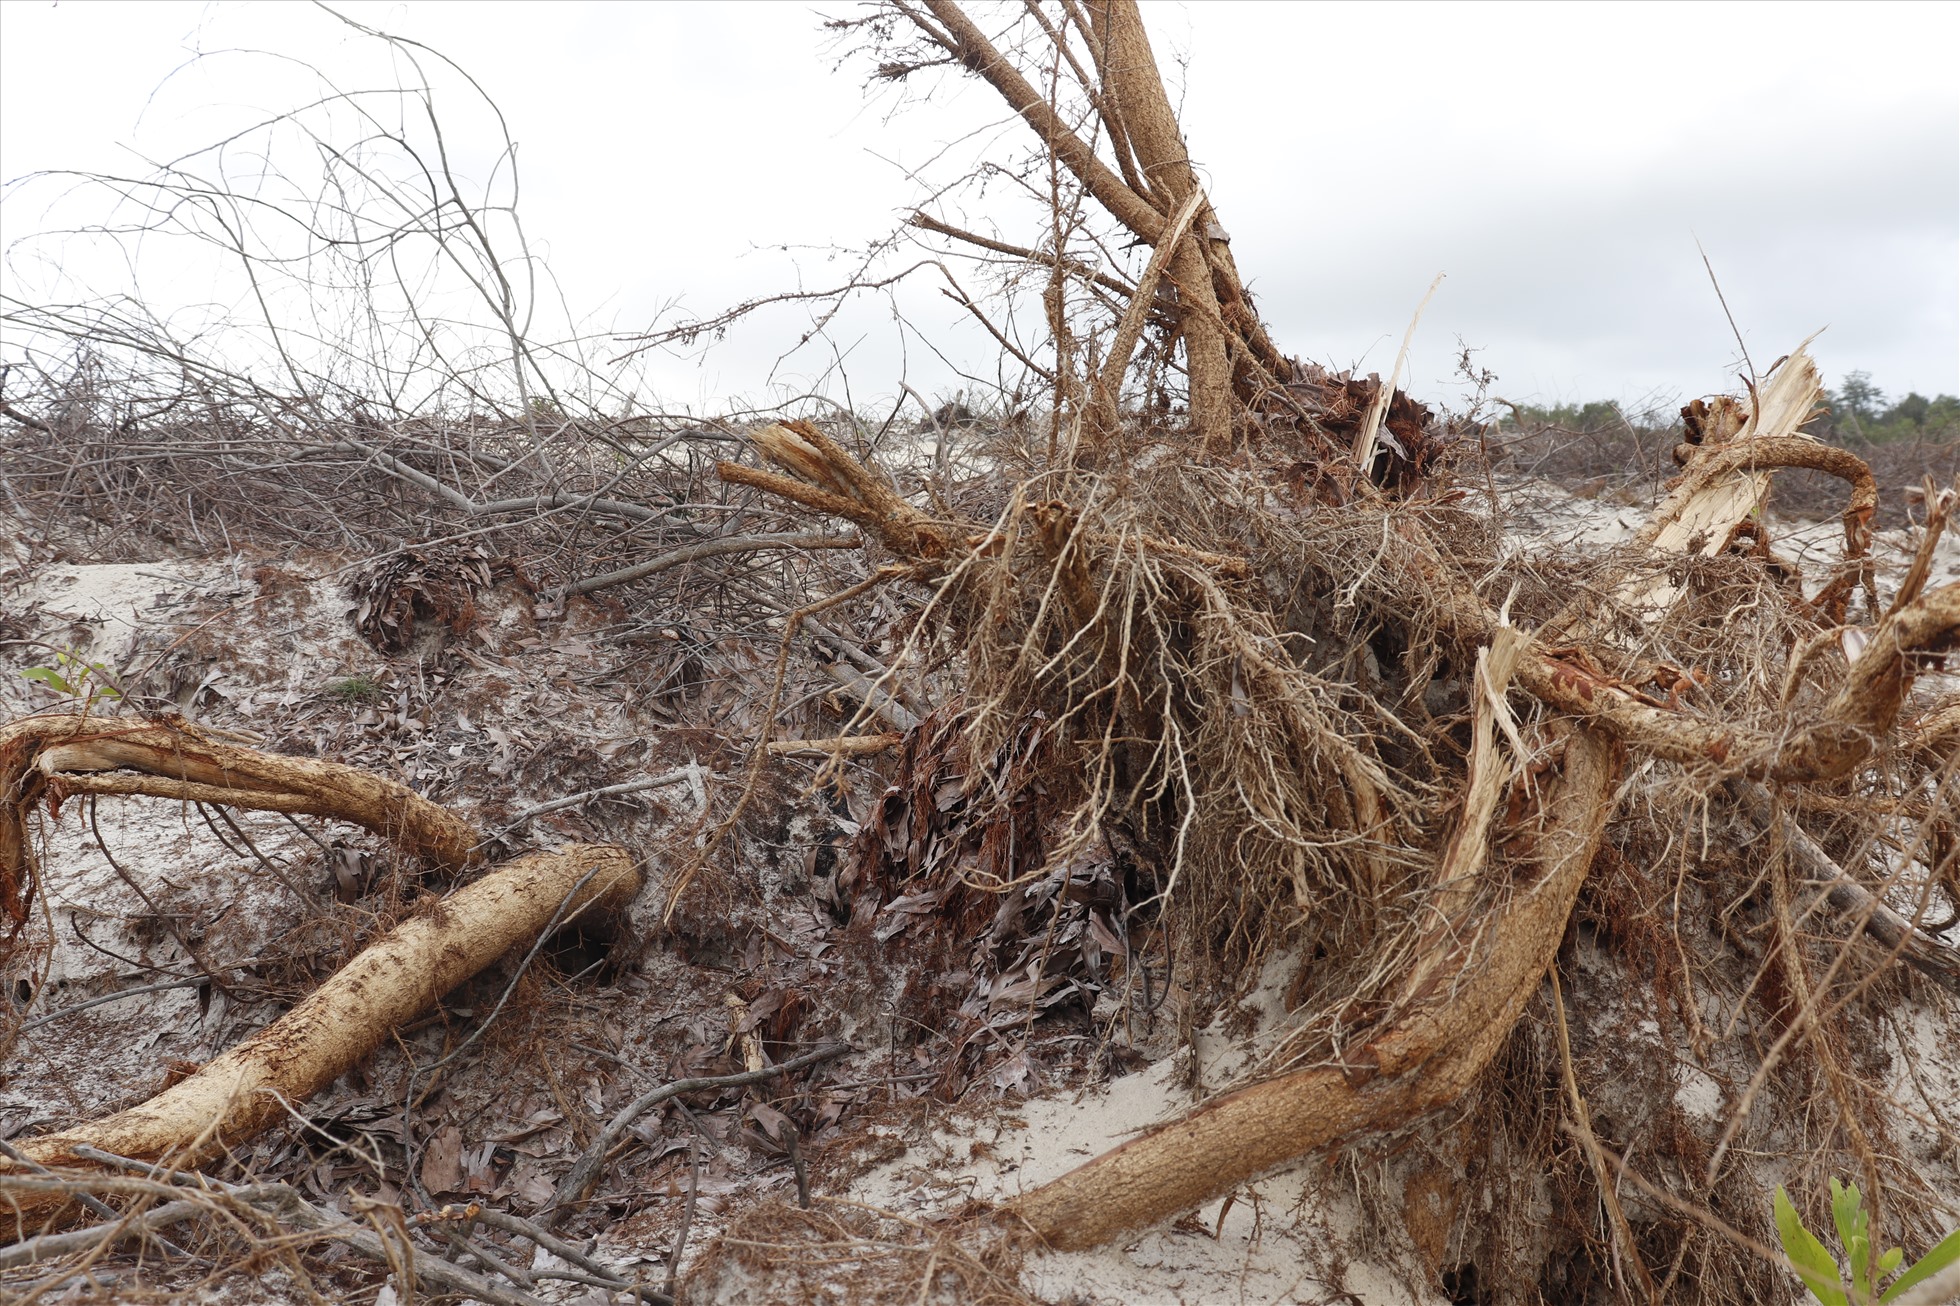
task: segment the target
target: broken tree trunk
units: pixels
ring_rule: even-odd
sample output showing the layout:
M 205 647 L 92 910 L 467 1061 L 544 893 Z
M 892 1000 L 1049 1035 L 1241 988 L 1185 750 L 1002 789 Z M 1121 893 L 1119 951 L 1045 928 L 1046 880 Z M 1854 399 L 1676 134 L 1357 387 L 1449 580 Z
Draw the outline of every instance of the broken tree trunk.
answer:
M 1402 397 L 1286 364 L 1259 328 L 1190 160 L 1131 0 L 1027 6 L 990 39 L 954 0 L 892 0 L 887 9 L 940 48 L 888 66 L 896 76 L 952 58 L 996 90 L 1111 217 L 1154 251 L 1133 289 L 1086 265 L 1073 274 L 1120 295 L 1099 376 L 1061 377 L 1057 394 L 1090 396 L 1094 441 L 1058 446 L 991 525 L 949 520 L 903 503 L 880 476 L 813 428 L 770 427 L 753 438 L 770 471 L 723 464 L 724 478 L 863 525 L 905 564 L 885 571 L 938 587 L 931 608 L 966 634 L 975 749 L 994 749 L 1018 712 L 1062 722 L 1094 775 L 1069 829 L 1102 832 L 1149 872 L 1192 957 L 1237 974 L 1280 942 L 1314 958 L 1311 1001 L 1281 1064 L 1310 1066 L 1225 1095 L 1010 1203 L 1009 1212 L 1057 1247 L 1087 1247 L 1180 1212 L 1314 1149 L 1405 1126 L 1458 1099 L 1505 1044 L 1555 954 L 1616 799 L 1622 754 L 1679 768 L 1669 782 L 1719 802 L 1722 780 L 1859 792 L 1873 760 L 1936 752 L 1955 732 L 1949 699 L 1903 736 L 1897 722 L 1917 675 L 1960 646 L 1960 586 L 1927 588 L 1929 550 L 1945 519 L 1932 513 L 1920 559 L 1891 605 L 1880 608 L 1867 557 L 1876 484 L 1863 462 L 1801 433 L 1822 392 L 1817 369 L 1801 346 L 1748 396 L 1692 414 L 1682 476 L 1640 540 L 1651 555 L 1615 575 L 1549 593 L 1557 577 L 1511 574 L 1512 595 L 1529 594 L 1532 630 L 1513 630 L 1489 593 L 1509 564 L 1458 565 L 1448 487 L 1431 483 L 1441 441 L 1393 466 L 1332 464 L 1328 432 L 1364 408 L 1369 432 Z M 1178 472 L 1121 458 L 1123 375 L 1147 324 L 1184 341 L 1193 428 L 1209 458 Z M 1823 470 L 1849 486 L 1843 559 L 1812 595 L 1768 551 L 1762 514 L 1773 470 Z M 1831 864 L 1818 847 L 1811 871 L 1888 946 L 1922 966 L 1943 961 L 1905 921 L 1879 913 L 1863 867 Z M 1058 270 L 1065 252 L 1024 250 L 920 217 L 916 225 Z M 1474 661 L 1472 761 L 1445 739 Z M 1461 797 L 1451 831 L 1428 820 L 1414 792 Z M 1617 1213 L 1611 1243 L 1621 1257 L 1642 1254 Z M 1507 682 L 1531 702 L 1522 727 L 1503 702 Z M 1851 596 L 1863 582 L 1865 625 L 1846 630 Z M 1162 429 L 1155 412 L 1136 423 L 1135 451 Z M 1219 458 L 1236 425 L 1248 439 L 1229 466 Z M 1825 674 L 1822 653 L 1843 648 L 1842 675 Z M 1565 1090 L 1585 1118 L 1568 1050 Z M 1490 867 L 1514 869 L 1530 886 L 1514 889 Z M 1394 733 L 1405 765 L 1374 745 Z M 1448 716 L 1410 708 L 1433 694 Z
M 1161 196 L 1166 218 L 1199 192 L 1180 128 L 1171 108 L 1136 4 L 1124 0 L 1087 5 L 1105 82 L 1104 115 L 1120 118 L 1151 196 Z M 1221 228 L 1206 202 L 1190 224 L 1167 226 L 1157 239 L 1172 245 L 1168 269 L 1177 289 L 1189 370 L 1191 418 L 1207 451 L 1221 452 L 1231 444 L 1233 412 L 1232 369 L 1227 357 L 1224 321 L 1205 248 Z
M 1833 475 L 1851 486 L 1850 500 L 1842 516 L 1847 549 L 1838 574 L 1814 600 L 1841 622 L 1852 582 L 1863 574 L 1878 495 L 1873 475 L 1861 459 L 1799 431 L 1825 394 L 1821 374 L 1807 351 L 1808 340 L 1796 348 L 1755 396 L 1756 402 L 1746 414 L 1737 414 L 1730 403 L 1716 410 L 1722 419 L 1699 423 L 1699 443 L 1682 447 L 1687 463 L 1670 494 L 1635 540 L 1665 554 L 1716 557 L 1733 548 L 1739 536 L 1758 524 L 1768 496 L 1771 474 L 1779 468 L 1805 468 Z M 1610 595 L 1606 607 L 1647 623 L 1663 615 L 1681 593 L 1679 586 L 1664 579 L 1641 578 L 1622 583 Z M 1737 415 L 1742 417 L 1739 429 L 1728 429 Z
M 1226 1095 L 1017 1200 L 1009 1209 L 1043 1238 L 1060 1247 L 1086 1247 L 1189 1208 L 1315 1148 L 1409 1123 L 1457 1098 L 1498 1051 L 1551 961 L 1611 808 L 1621 747 L 1738 775 L 1801 782 L 1844 775 L 1888 735 L 1925 656 L 1960 644 L 1960 585 L 1923 593 L 1924 567 L 1874 629 L 1837 691 L 1811 720 L 1785 721 L 1781 730 L 1706 718 L 1610 674 L 1582 647 L 1554 647 L 1506 628 L 1475 594 L 1456 586 L 1436 549 L 1412 527 L 1385 567 L 1407 567 L 1410 589 L 1427 595 L 1459 642 L 1491 651 L 1521 689 L 1573 723 L 1562 757 L 1537 781 L 1541 813 L 1534 884 L 1480 919 L 1475 850 L 1489 838 L 1495 791 L 1466 806 L 1463 827 L 1437 875 L 1452 882 L 1440 899 L 1453 920 L 1425 934 L 1404 975 L 1394 1013 L 1359 1049 L 1348 1047 L 1336 1065 L 1301 1071 Z M 999 535 L 930 519 L 893 497 L 883 479 L 812 427 L 771 427 L 752 438 L 781 474 L 724 465 L 723 474 L 819 511 L 839 513 L 876 534 L 922 578 L 946 578 L 956 595 L 979 560 L 1011 548 Z M 1787 432 L 1707 451 L 1675 505 L 1702 503 L 1700 528 L 1654 541 L 1661 553 L 1702 552 L 1711 533 L 1729 532 L 1756 510 L 1759 466 L 1792 455 L 1814 462 Z M 1046 564 L 1027 583 L 1048 586 L 1085 631 L 1093 624 L 1111 554 L 1075 546 L 1096 538 L 1060 500 L 1029 506 L 1025 515 Z M 1212 557 L 1169 540 L 1147 546 L 1206 561 L 1207 568 L 1245 575 L 1243 560 Z M 1480 754 L 1496 765 L 1491 737 L 1499 717 L 1493 703 Z M 1641 594 L 1639 605 L 1672 607 L 1677 592 Z M 1504 672 L 1497 666 L 1494 685 L 1479 691 L 1501 699 Z M 1811 366 L 1799 350 L 1792 374 Z
M 1237 407 L 1291 375 L 1291 366 L 1272 342 L 1254 310 L 1230 251 L 1229 238 L 1210 203 L 1203 198 L 1135 0 L 1094 0 L 1081 9 L 1067 6 L 1064 28 L 1076 26 L 1092 57 L 1086 70 L 1071 56 L 1065 60 L 1080 82 L 1101 129 L 1085 140 L 954 0 L 927 0 L 922 9 L 901 3 L 893 7 L 930 41 L 990 85 L 1036 133 L 1045 147 L 1130 234 L 1160 250 L 1176 290 L 1175 318 L 1186 347 L 1191 420 L 1206 451 L 1220 454 L 1231 444 Z M 999 243 L 923 218 L 914 223 L 995 250 Z M 1100 136 L 1111 143 L 1119 167 L 1111 169 L 1091 142 Z M 1041 21 L 1058 52 L 1068 50 L 1068 32 Z M 1173 220 L 1194 194 L 1200 200 L 1194 219 Z

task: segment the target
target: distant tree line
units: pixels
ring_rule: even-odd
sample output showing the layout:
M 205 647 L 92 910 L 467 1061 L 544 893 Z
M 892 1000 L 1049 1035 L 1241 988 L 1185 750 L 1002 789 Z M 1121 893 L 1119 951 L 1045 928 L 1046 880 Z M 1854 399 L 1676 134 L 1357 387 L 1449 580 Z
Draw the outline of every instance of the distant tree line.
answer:
M 1866 371 L 1849 372 L 1838 389 L 1826 393 L 1828 408 L 1807 429 L 1831 442 L 1878 444 L 1899 441 L 1960 442 L 1960 396 L 1942 395 L 1930 398 L 1913 391 L 1892 402 Z M 1519 426 L 1562 430 L 1577 434 L 1668 430 L 1679 425 L 1678 414 L 1671 408 L 1652 405 L 1636 409 L 1609 400 L 1547 406 L 1521 405 L 1513 412 Z
M 1837 438 L 1883 443 L 1899 440 L 1928 440 L 1949 441 L 1960 437 L 1960 398 L 1943 394 L 1930 399 L 1914 391 L 1888 405 L 1886 396 L 1873 382 L 1869 373 L 1855 370 L 1846 375 L 1841 386 L 1830 394 L 1830 410 L 1818 433 Z

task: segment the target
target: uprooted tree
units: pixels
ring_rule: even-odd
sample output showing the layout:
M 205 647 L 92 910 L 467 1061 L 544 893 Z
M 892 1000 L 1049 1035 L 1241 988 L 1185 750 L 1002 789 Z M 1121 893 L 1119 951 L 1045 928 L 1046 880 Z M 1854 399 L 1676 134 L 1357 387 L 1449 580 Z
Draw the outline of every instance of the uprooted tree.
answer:
M 1599 1285 L 1627 1300 L 1760 1301 L 1782 1281 L 1746 1235 L 1767 1241 L 1767 1173 L 1855 1174 L 1900 1242 L 1925 1242 L 1939 1203 L 1893 1149 L 1857 1031 L 1925 983 L 1960 992 L 1960 959 L 1927 920 L 1959 893 L 1960 700 L 1914 692 L 1960 643 L 1960 585 L 1932 586 L 1932 559 L 1956 495 L 1928 485 L 1918 554 L 1901 584 L 1883 596 L 1868 556 L 1877 486 L 1859 460 L 1802 432 L 1823 394 L 1806 342 L 1738 399 L 1691 406 L 1678 480 L 1634 544 L 1601 557 L 1521 557 L 1454 472 L 1472 443 L 1395 386 L 1293 361 L 1265 332 L 1188 152 L 1134 2 L 1029 4 L 992 32 L 951 0 L 895 0 L 839 28 L 866 41 L 889 82 L 950 66 L 989 85 L 1032 131 L 1050 179 L 1050 234 L 1026 247 L 918 212 L 912 233 L 980 254 L 1039 284 L 1046 360 L 988 323 L 1039 383 L 1047 437 L 1002 454 L 1001 512 L 965 516 L 939 495 L 904 496 L 874 462 L 806 420 L 767 425 L 749 437 L 760 464 L 722 462 L 723 482 L 861 530 L 881 564 L 862 586 L 910 587 L 922 604 L 913 639 L 961 648 L 960 750 L 985 760 L 1039 733 L 1036 773 L 970 768 L 968 801 L 984 820 L 1020 823 L 1039 784 L 1038 858 L 943 886 L 948 912 L 1099 855 L 1119 866 L 1137 919 L 1154 918 L 1188 974 L 1186 1020 L 1283 962 L 1290 1022 L 1255 1077 L 1009 1204 L 1007 1222 L 1055 1248 L 1089 1247 L 1187 1210 L 1315 1149 L 1400 1150 L 1399 1191 L 1378 1193 L 1434 1271 L 1474 1262 L 1490 1300 L 1527 1300 L 1555 1257 L 1574 1297 Z M 270 1093 L 303 1099 L 455 981 L 582 905 L 622 893 L 632 872 L 616 849 L 580 849 L 504 867 L 437 913 L 451 927 L 498 922 L 465 956 L 426 927 L 378 946 L 277 1025 L 143 1108 L 26 1146 L 29 1161 L 73 1163 L 95 1151 L 186 1159 L 264 1125 Z M 0 874 L 17 921 L 32 889 L 25 809 L 80 793 L 136 794 L 347 817 L 438 863 L 468 863 L 479 840 L 438 807 L 367 777 L 252 754 L 172 726 L 18 725 L 0 738 Z M 1572 1049 L 1578 1018 L 1631 1002 L 1650 1012 L 1663 1043 L 1741 1085 L 1716 1133 L 1666 1117 L 1673 1081 L 1617 1086 Z M 1810 577 L 1777 554 L 1762 512 L 1774 473 L 1819 470 L 1844 483 L 1843 548 L 1828 576 Z M 870 830 L 840 882 L 875 897 L 918 871 L 883 855 Z M 1151 250 L 1130 280 L 1080 253 L 1124 239 Z M 364 1017 L 347 995 L 406 967 L 413 982 Z M 1592 1216 L 1548 1232 L 1530 1214 L 1555 1189 Z M 722 844 L 713 838 L 665 887 L 672 911 Z M 1754 1013 L 1746 1032 L 1706 1020 L 1706 996 Z M 785 533 L 739 541 L 742 549 L 852 543 Z M 300 1027 L 322 1053 L 299 1065 L 279 1051 Z M 600 503 L 542 486 L 538 509 Z M 1587 1106 L 1610 1094 L 1620 1103 L 1611 1128 Z M 385 461 L 404 482 L 431 473 Z
M 890 4 L 869 21 L 887 79 L 950 62 L 995 89 L 1087 196 L 1153 255 L 1099 333 L 1084 332 L 1063 307 L 1069 293 L 1103 293 L 1058 247 L 1020 251 L 920 213 L 917 228 L 1047 267 L 1056 441 L 996 521 L 966 521 L 909 505 L 872 469 L 810 424 L 779 424 L 752 439 L 768 470 L 724 463 L 724 478 L 861 527 L 896 559 L 888 575 L 931 588 L 930 612 L 966 644 L 969 750 L 985 757 L 1037 711 L 1066 734 L 1046 784 L 1071 796 L 1047 855 L 1050 868 L 1100 839 L 1144 877 L 1205 984 L 1228 988 L 1277 954 L 1294 958 L 1293 1031 L 1260 1080 L 1222 1095 L 1015 1201 L 1009 1210 L 1052 1246 L 1086 1247 L 1190 1208 L 1306 1151 L 1420 1130 L 1430 1160 L 1408 1182 L 1443 1192 L 1480 1160 L 1493 1227 L 1465 1234 L 1454 1204 L 1434 1245 L 1472 1243 L 1500 1290 L 1536 1174 L 1491 1177 L 1563 1145 L 1547 1126 L 1574 1129 L 1628 1296 L 1736 1300 L 1753 1293 L 1739 1253 L 1680 1214 L 1716 1208 L 1746 1227 L 1759 1183 L 1735 1183 L 1729 1148 L 1770 1076 L 1795 1073 L 1822 1096 L 1798 1150 L 1841 1156 L 1898 1220 L 1923 1232 L 1924 1196 L 1875 1135 L 1878 1102 L 1850 1066 L 1855 1017 L 1911 982 L 1895 964 L 1960 989 L 1960 957 L 1914 923 L 1955 881 L 1954 789 L 1960 702 L 1908 703 L 1915 677 L 1960 643 L 1960 586 L 1926 587 L 1953 493 L 1929 493 L 1922 549 L 1902 587 L 1881 604 L 1867 559 L 1876 486 L 1858 459 L 1801 433 L 1823 395 L 1816 367 L 1800 347 L 1742 400 L 1695 406 L 1679 479 L 1632 550 L 1585 569 L 1508 556 L 1448 472 L 1452 435 L 1392 384 L 1334 376 L 1283 357 L 1258 322 L 1222 227 L 1196 180 L 1134 4 L 1027 6 L 1011 48 L 948 0 Z M 1678 1137 L 1642 1181 L 1587 1124 L 1588 1085 L 1520 1017 L 1546 1002 L 1548 973 L 1594 1011 L 1604 986 L 1639 983 L 1702 1060 L 1736 1055 L 1754 1071 L 1721 1138 Z M 1761 512 L 1773 472 L 1820 470 L 1845 482 L 1844 545 L 1836 569 L 1813 588 L 1775 554 Z M 1698 989 L 1756 983 L 1777 1038 L 1745 1048 L 1698 1023 Z M 1181 362 L 1184 421 L 1121 403 L 1145 332 Z M 1752 914 L 1759 950 L 1730 955 L 1683 912 Z M 1611 966 L 1579 968 L 1562 946 L 1577 927 L 1607 946 Z M 1805 925 L 1826 901 L 1859 943 Z M 1632 1182 L 1644 1190 L 1637 1228 L 1614 1197 Z

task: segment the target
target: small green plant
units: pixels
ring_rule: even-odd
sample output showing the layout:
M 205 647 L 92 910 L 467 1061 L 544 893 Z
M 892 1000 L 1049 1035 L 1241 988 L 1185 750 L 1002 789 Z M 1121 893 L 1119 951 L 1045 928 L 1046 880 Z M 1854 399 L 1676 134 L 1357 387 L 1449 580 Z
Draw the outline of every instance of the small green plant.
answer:
M 1829 1250 L 1804 1224 L 1782 1186 L 1775 1188 L 1774 1213 L 1780 1240 L 1793 1269 L 1822 1306 L 1870 1306 L 1891 1301 L 1960 1259 L 1960 1229 L 1956 1229 L 1881 1292 L 1877 1283 L 1898 1269 L 1905 1253 L 1896 1247 L 1874 1257 L 1868 1213 L 1863 1206 L 1861 1193 L 1855 1184 L 1842 1185 L 1834 1178 L 1830 1180 L 1832 1217 L 1849 1267 L 1849 1287 Z
M 373 677 L 365 675 L 355 675 L 327 684 L 325 693 L 350 704 L 371 704 L 383 701 L 389 696 L 386 688 Z
M 88 662 L 68 651 L 56 650 L 55 665 L 30 667 L 20 673 L 25 679 L 38 682 L 66 697 L 79 698 L 91 706 L 97 699 L 116 700 L 122 698 L 122 692 L 110 680 L 110 674 L 102 664 Z

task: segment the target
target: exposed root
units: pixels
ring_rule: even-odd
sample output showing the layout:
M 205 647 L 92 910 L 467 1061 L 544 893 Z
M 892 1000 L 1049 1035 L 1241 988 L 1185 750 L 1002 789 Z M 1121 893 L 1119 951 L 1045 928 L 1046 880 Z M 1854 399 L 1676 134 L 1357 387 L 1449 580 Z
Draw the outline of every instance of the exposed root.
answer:
M 87 714 L 26 716 L 0 726 L 0 902 L 17 928 L 25 920 L 34 885 L 35 863 L 26 822 L 31 809 L 44 800 L 56 815 L 64 800 L 75 793 L 137 795 L 341 819 L 367 828 L 411 855 L 450 872 L 464 870 L 478 857 L 479 836 L 465 822 L 401 784 L 337 763 L 263 753 L 223 742 L 184 721 L 130 721 Z

